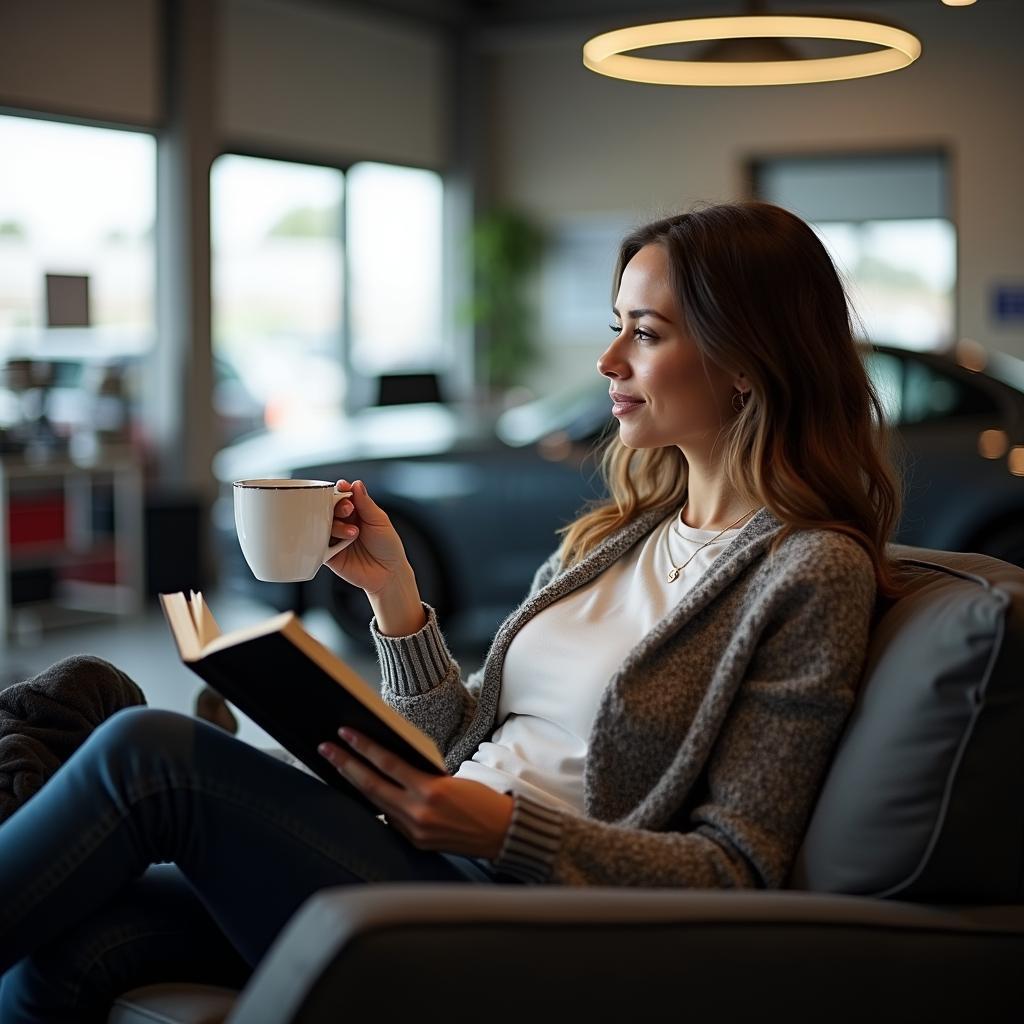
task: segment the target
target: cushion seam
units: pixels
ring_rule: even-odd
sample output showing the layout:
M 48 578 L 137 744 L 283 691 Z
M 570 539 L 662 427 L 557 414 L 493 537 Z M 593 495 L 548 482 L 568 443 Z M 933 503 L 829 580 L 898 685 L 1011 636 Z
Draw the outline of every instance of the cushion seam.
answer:
M 908 877 L 884 890 L 871 894 L 877 898 L 889 898 L 909 888 L 921 877 L 929 863 L 946 822 L 953 789 L 961 767 L 969 741 L 974 731 L 978 720 L 985 709 L 983 702 L 975 705 L 960 738 L 952 766 L 947 775 L 941 802 L 927 845 L 916 866 Z M 1004 643 L 1006 624 L 1006 613 L 1010 603 L 1008 595 L 1000 589 L 993 586 L 987 581 L 982 581 L 990 591 L 1002 598 L 1002 614 L 997 621 L 995 637 L 981 681 L 976 687 L 982 698 L 987 692 L 988 683 Z

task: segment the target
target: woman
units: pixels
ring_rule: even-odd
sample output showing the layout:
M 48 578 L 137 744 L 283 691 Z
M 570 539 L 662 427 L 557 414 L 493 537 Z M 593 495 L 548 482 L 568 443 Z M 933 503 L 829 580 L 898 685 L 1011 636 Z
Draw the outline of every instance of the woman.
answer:
M 611 342 L 598 359 L 619 423 L 602 462 L 611 496 L 565 528 L 560 548 L 538 569 L 526 601 L 501 625 L 482 669 L 463 683 L 429 606 L 422 604 L 399 538 L 360 480 L 338 511 L 335 534 L 351 541 L 330 568 L 369 596 L 386 700 L 438 740 L 453 775 L 428 777 L 344 729 L 321 753 L 383 811 L 383 818 L 207 724 L 167 712 L 125 709 L 100 726 L 36 797 L 0 829 L 0 969 L 7 969 L 0 1006 L 3 1021 L 99 1019 L 116 991 L 168 976 L 170 960 L 184 976 L 239 983 L 305 897 L 327 885 L 398 879 L 737 888 L 783 886 L 829 759 L 853 703 L 876 594 L 900 591 L 883 549 L 900 512 L 898 488 L 887 462 L 880 407 L 855 348 L 843 289 L 827 253 L 807 224 L 777 207 L 750 203 L 714 206 L 655 222 L 624 239 L 617 266 Z

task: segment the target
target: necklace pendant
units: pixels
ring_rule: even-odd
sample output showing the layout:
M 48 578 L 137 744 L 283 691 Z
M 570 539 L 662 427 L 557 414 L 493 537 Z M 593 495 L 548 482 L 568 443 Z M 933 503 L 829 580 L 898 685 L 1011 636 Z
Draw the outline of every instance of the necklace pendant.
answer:
M 680 572 L 679 568 L 673 567 L 671 571 L 667 575 L 667 582 L 671 583 L 675 581 L 678 577 Z

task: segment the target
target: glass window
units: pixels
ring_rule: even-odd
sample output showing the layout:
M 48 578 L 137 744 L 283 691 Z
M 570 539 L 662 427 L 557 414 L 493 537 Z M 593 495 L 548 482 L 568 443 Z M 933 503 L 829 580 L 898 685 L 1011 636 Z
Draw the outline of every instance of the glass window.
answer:
M 344 176 L 338 169 L 237 155 L 224 155 L 215 161 L 210 182 L 213 258 L 213 340 L 217 389 L 214 398 L 222 421 L 228 425 L 224 441 L 264 423 L 271 430 L 286 430 L 313 423 L 341 410 L 345 389 L 342 349 L 344 257 L 341 229 Z
M 845 279 L 850 297 L 869 340 L 919 350 L 942 350 L 954 341 L 954 292 L 956 277 L 956 234 L 952 223 L 943 219 L 872 221 L 858 223 L 824 222 L 813 225 Z
M 923 153 L 885 156 L 805 157 L 757 162 L 754 167 L 755 191 L 760 197 L 795 211 L 815 228 L 844 278 L 854 307 L 869 341 L 917 350 L 942 350 L 955 340 L 956 229 L 948 218 L 946 160 L 941 153 Z
M 444 361 L 441 320 L 442 302 L 442 177 L 433 171 L 364 162 L 355 165 L 348 171 L 346 221 L 352 368 L 367 377 L 391 370 L 436 368 Z
M 155 138 L 143 133 L 0 115 L 0 352 L 8 357 L 17 355 L 40 359 L 131 355 L 149 349 L 154 339 L 154 290 Z M 51 280 L 48 299 L 47 275 L 59 276 L 60 282 Z M 56 291 L 63 284 L 63 299 Z

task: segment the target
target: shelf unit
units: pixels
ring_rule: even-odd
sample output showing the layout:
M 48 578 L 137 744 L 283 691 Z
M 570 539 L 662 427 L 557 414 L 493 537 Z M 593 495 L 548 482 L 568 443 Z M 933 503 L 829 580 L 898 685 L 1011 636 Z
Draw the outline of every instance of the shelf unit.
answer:
M 86 465 L 62 459 L 33 462 L 10 456 L 0 456 L 0 642 L 5 643 L 21 632 L 71 624 L 112 615 L 130 615 L 141 611 L 144 600 L 144 525 L 142 469 L 133 451 L 108 451 Z M 29 592 L 34 572 L 36 585 L 47 591 L 38 597 L 17 595 L 18 580 L 29 576 Z

